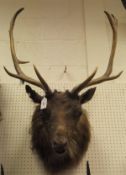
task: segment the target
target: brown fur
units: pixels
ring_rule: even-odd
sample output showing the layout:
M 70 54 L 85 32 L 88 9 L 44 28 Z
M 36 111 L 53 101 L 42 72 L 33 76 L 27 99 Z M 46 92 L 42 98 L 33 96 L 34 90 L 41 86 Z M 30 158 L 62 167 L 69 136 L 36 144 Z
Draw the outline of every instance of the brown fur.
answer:
M 32 143 L 33 147 L 37 152 L 39 156 L 43 161 L 45 166 L 49 171 L 54 172 L 58 172 L 70 167 L 74 165 L 77 165 L 87 150 L 89 142 L 90 142 L 90 127 L 89 122 L 87 118 L 86 113 L 82 111 L 81 105 L 80 101 L 78 97 L 71 97 L 66 91 L 65 93 L 59 92 L 55 92 L 53 96 L 49 98 L 48 97 L 48 102 L 47 109 L 43 110 L 40 110 L 40 106 L 38 105 L 34 113 L 32 121 Z M 65 138 L 67 141 L 67 145 L 66 152 L 63 156 L 57 155 L 54 151 L 52 147 L 52 142 L 56 137 L 59 141 Z

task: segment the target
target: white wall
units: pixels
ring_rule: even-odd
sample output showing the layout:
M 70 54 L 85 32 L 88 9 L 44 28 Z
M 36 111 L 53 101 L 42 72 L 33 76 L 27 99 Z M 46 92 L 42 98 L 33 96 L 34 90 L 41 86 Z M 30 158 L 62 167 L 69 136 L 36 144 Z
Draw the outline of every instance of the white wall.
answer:
M 108 10 L 118 16 L 122 23 L 119 23 L 119 37 L 118 46 L 116 54 L 114 72 L 116 73 L 125 68 L 124 62 L 126 57 L 125 48 L 126 35 L 125 29 L 126 27 L 124 17 L 125 12 L 120 2 L 116 4 L 114 0 L 109 1 L 93 0 L 54 0 L 29 0 L 25 1 L 11 0 L 0 0 L 0 42 L 1 40 L 0 49 L 0 66 L 1 82 L 16 82 L 13 78 L 8 77 L 3 69 L 3 65 L 4 65 L 14 72 L 9 46 L 9 37 L 8 32 L 9 28 L 9 24 L 14 12 L 21 7 L 25 7 L 25 11 L 20 14 L 17 19 L 14 33 L 17 55 L 23 60 L 28 60 L 32 63 L 30 64 L 22 66 L 25 72 L 30 75 L 35 76 L 32 66 L 33 63 L 38 67 L 43 76 L 49 81 L 65 81 L 72 82 L 77 81 L 79 82 L 85 78 L 87 74 L 93 71 L 96 66 L 100 67 L 98 75 L 104 71 L 108 59 L 111 40 L 111 34 L 109 29 L 109 25 L 103 13 L 104 9 Z M 63 75 L 64 65 L 68 65 L 68 75 Z M 125 72 L 118 81 L 124 81 Z
M 50 81 L 56 80 L 57 81 L 66 79 L 66 81 L 71 81 L 80 80 L 82 76 L 80 75 L 86 76 L 85 45 L 84 27 L 83 14 L 83 5 L 82 0 L 47 0 L 27 1 L 21 2 L 12 0 L 14 1 L 3 1 L 1 6 L 0 15 L 1 26 L 0 30 L 1 36 L 0 56 L 2 60 L 0 63 L 2 69 L 2 65 L 6 65 L 10 70 L 14 70 L 13 69 L 9 47 L 9 41 L 8 30 L 10 21 L 15 11 L 21 7 L 25 7 L 25 11 L 21 13 L 17 20 L 15 30 L 15 38 L 17 54 L 22 60 L 28 60 L 32 63 L 24 67 L 25 73 L 33 74 L 34 77 L 34 72 L 32 66 L 33 62 L 37 66 L 44 77 Z M 64 69 L 64 65 L 68 65 L 68 70 L 70 75 L 65 76 L 62 74 Z M 5 81 L 5 77 L 10 80 L 6 74 L 1 70 L 2 74 L 2 81 Z M 11 83 L 13 80 L 11 78 Z
M 91 169 L 94 175 L 99 173 L 107 175 L 113 174 L 120 175 L 120 171 L 124 175 L 125 169 L 124 165 L 125 153 L 125 130 L 125 98 L 125 94 L 126 85 L 118 85 L 116 83 L 126 83 L 126 12 L 123 8 L 120 1 L 110 0 L 26 0 L 0 0 L 0 78 L 2 83 L 19 83 L 19 80 L 10 77 L 4 72 L 3 65 L 13 72 L 15 72 L 12 61 L 9 46 L 9 37 L 8 33 L 10 21 L 14 13 L 18 9 L 21 7 L 25 7 L 25 11 L 18 16 L 14 32 L 17 55 L 21 60 L 28 60 L 32 63 L 25 65 L 23 65 L 22 68 L 26 74 L 36 78 L 32 65 L 35 64 L 38 68 L 45 79 L 49 82 L 58 82 L 60 87 L 62 82 L 66 82 L 73 83 L 80 82 L 92 72 L 97 65 L 99 69 L 98 75 L 102 74 L 105 70 L 108 60 L 111 47 L 111 31 L 107 20 L 104 14 L 104 9 L 115 14 L 119 20 L 119 28 L 118 45 L 115 59 L 113 75 L 117 73 L 121 70 L 125 71 L 120 78 L 108 83 L 115 83 L 116 85 L 108 88 L 103 88 L 105 84 L 101 86 L 92 103 L 89 103 L 89 118 L 91 122 L 92 130 L 92 142 L 89 153 Z M 33 108 L 30 103 L 28 98 L 25 98 L 24 90 L 23 86 L 13 86 L 13 88 L 7 84 L 2 86 L 3 99 L 1 101 L 1 111 L 4 115 L 3 123 L 1 122 L 3 128 L 5 129 L 1 131 L 8 137 L 3 140 L 2 144 L 11 141 L 9 152 L 6 153 L 5 159 L 9 165 L 7 167 L 3 160 L 2 162 L 6 167 L 6 172 L 10 174 L 24 173 L 30 172 L 39 174 L 41 170 L 35 159 L 31 160 L 32 152 L 27 157 L 23 149 L 19 150 L 18 156 L 21 155 L 21 162 L 19 162 L 19 157 L 18 157 L 15 170 L 15 162 L 11 160 L 13 159 L 15 154 L 15 145 L 13 139 L 18 138 L 20 141 L 20 134 L 13 138 L 13 131 L 17 132 L 17 127 L 21 128 L 25 128 L 21 134 L 21 143 L 24 143 L 25 138 L 23 134 L 25 133 L 29 139 L 28 130 L 30 127 L 31 116 Z M 67 65 L 68 73 L 64 75 L 63 73 L 65 65 Z M 96 164 L 92 164 L 91 160 L 97 160 Z M 13 92 L 18 91 L 19 95 L 17 97 Z M 9 102 L 15 98 L 14 104 Z M 13 123 L 12 116 L 17 122 Z M 17 141 L 17 145 L 22 148 L 19 143 Z M 28 145 L 24 145 L 31 151 Z M 114 156 L 111 158 L 111 151 Z M 12 139 L 8 139 L 11 134 Z M 4 148 L 3 157 L 6 150 Z M 19 116 L 23 114 L 23 118 Z M 6 144 L 6 148 L 10 144 Z M 30 165 L 31 166 L 25 166 L 25 164 Z
M 92 72 L 91 71 L 95 65 L 99 67 L 99 74 L 103 73 L 106 67 L 107 62 L 109 57 L 111 46 L 111 39 L 112 37 L 110 27 L 106 17 L 105 18 L 104 10 L 105 10 L 115 15 L 119 21 L 118 32 L 118 43 L 116 51 L 114 66 L 114 70 L 113 73 L 117 73 L 121 70 L 125 70 L 126 68 L 125 63 L 126 63 L 125 59 L 126 55 L 125 49 L 126 45 L 126 18 L 123 17 L 126 16 L 126 12 L 123 8 L 121 1 L 116 1 L 112 0 L 110 1 L 102 0 L 98 0 L 90 1 L 92 0 L 88 0 L 86 1 L 85 2 L 85 14 L 86 22 L 87 44 L 88 62 L 89 72 Z M 126 76 L 125 71 L 122 76 L 118 79 L 113 82 L 125 82 L 125 78 Z M 93 62 L 94 64 L 91 63 Z

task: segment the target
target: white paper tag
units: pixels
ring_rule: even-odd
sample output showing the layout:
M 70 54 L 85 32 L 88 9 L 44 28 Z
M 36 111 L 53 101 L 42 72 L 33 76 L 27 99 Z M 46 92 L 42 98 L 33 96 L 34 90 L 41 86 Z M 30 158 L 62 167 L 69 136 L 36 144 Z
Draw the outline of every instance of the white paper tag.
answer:
M 41 104 L 40 109 L 46 109 L 47 105 L 47 98 L 45 97 L 41 100 Z

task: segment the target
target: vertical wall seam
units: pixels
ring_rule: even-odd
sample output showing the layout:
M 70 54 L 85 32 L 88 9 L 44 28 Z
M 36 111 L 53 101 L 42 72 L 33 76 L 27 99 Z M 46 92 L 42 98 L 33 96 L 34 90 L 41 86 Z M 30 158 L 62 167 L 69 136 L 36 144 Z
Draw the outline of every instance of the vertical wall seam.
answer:
M 83 22 L 83 26 L 84 32 L 83 30 L 84 34 L 84 42 L 85 52 L 85 56 L 86 60 L 85 58 L 86 62 L 86 69 L 87 77 L 89 73 L 88 62 L 88 53 L 87 46 L 88 48 L 87 43 L 87 39 L 86 26 L 86 20 L 85 15 L 86 17 L 85 8 L 85 0 L 82 0 L 82 11 L 83 15 L 82 13 Z

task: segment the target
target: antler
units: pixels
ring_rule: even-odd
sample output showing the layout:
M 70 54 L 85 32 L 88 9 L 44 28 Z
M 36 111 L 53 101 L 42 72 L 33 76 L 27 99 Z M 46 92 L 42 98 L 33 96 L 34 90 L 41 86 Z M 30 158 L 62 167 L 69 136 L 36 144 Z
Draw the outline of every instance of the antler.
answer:
M 105 13 L 107 17 L 111 27 L 113 35 L 112 44 L 110 56 L 107 68 L 104 74 L 98 78 L 97 78 L 93 80 L 93 78 L 95 75 L 97 71 L 97 69 L 83 82 L 77 86 L 72 89 L 71 93 L 76 94 L 77 94 L 83 89 L 90 86 L 98 84 L 103 82 L 112 80 L 117 78 L 121 75 L 123 71 L 119 72 L 117 75 L 111 76 L 110 76 L 112 72 L 113 68 L 113 64 L 115 53 L 116 48 L 117 44 L 117 35 L 118 21 L 114 15 L 110 14 L 109 13 L 105 11 Z
M 34 69 L 38 78 L 40 81 L 40 82 L 31 78 L 23 73 L 20 67 L 20 64 L 30 63 L 27 61 L 21 61 L 17 58 L 15 50 L 14 42 L 13 31 L 16 19 L 19 13 L 20 13 L 25 9 L 23 8 L 22 8 L 18 10 L 14 15 L 11 21 L 10 26 L 9 33 L 10 41 L 10 45 L 11 53 L 13 61 L 14 66 L 17 73 L 18 74 L 14 74 L 9 71 L 4 67 L 5 70 L 8 74 L 9 75 L 13 77 L 29 83 L 39 87 L 43 89 L 46 93 L 47 94 L 51 94 L 52 92 L 50 88 L 46 82 L 40 74 L 36 67 L 34 65 Z

